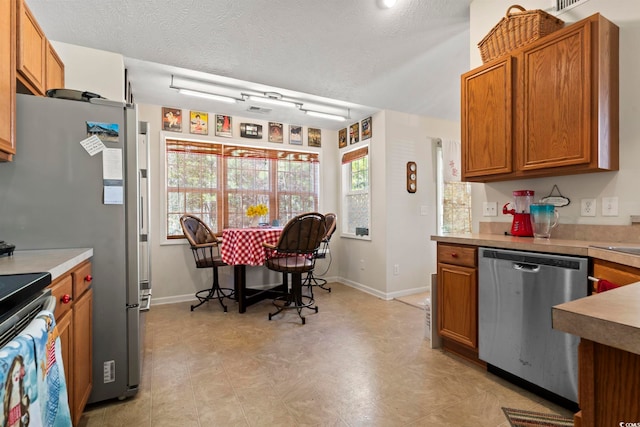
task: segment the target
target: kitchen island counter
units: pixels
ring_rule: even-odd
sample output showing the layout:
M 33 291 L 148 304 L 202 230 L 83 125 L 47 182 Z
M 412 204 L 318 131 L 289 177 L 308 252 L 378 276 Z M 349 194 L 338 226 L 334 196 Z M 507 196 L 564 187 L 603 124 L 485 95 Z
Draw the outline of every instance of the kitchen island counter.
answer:
M 72 248 L 70 249 L 23 250 L 13 252 L 13 256 L 4 256 L 0 257 L 0 275 L 18 274 L 40 272 L 49 272 L 52 277 L 52 281 L 81 263 L 93 256 L 93 248 Z
M 574 417 L 574 424 L 583 427 L 596 427 L 608 425 L 623 425 L 635 424 L 640 418 L 640 403 L 637 392 L 640 387 L 640 317 L 637 310 L 640 305 L 640 281 L 601 293 L 555 306 L 552 310 L 553 328 L 581 337 L 578 362 L 580 411 Z
M 640 305 L 640 283 L 635 283 L 608 291 L 558 305 L 552 308 L 553 328 L 596 342 L 633 353 L 640 354 L 640 317 L 637 312 Z

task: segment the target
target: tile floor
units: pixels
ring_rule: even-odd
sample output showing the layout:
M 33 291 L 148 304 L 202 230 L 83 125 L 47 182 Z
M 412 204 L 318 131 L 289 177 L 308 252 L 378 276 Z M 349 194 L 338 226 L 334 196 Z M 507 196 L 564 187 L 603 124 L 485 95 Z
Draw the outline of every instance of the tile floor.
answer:
M 187 303 L 151 307 L 146 320 L 143 378 L 140 392 L 133 398 L 88 406 L 79 425 L 84 427 L 105 426 L 207 426 L 509 426 L 501 410 L 502 406 L 571 415 L 567 411 L 439 350 L 432 350 L 424 339 L 424 311 L 399 301 L 385 301 L 340 284 L 331 284 L 333 292 L 316 291 L 319 314 L 308 313 L 306 325 L 302 326 L 294 311 L 288 311 L 268 322 L 267 313 L 273 308 L 268 300 L 249 307 L 245 314 L 239 314 L 231 302 L 227 315 L 213 301 L 191 313 Z

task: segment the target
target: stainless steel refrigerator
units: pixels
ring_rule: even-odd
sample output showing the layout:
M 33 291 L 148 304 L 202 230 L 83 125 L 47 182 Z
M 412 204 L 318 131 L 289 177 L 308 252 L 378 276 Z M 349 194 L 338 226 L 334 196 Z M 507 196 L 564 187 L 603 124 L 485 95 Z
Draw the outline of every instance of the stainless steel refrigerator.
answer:
M 17 96 L 16 151 L 13 162 L 0 164 L 0 239 L 16 245 L 16 250 L 85 247 L 93 247 L 93 387 L 89 402 L 132 396 L 138 391 L 141 374 L 141 348 L 140 293 L 150 293 L 148 237 L 149 200 L 146 193 L 148 154 L 145 136 L 146 124 L 138 123 L 136 109 L 123 103 L 97 99 L 87 102 L 23 95 Z M 92 143 L 85 148 L 80 142 L 86 140 Z M 97 140 L 107 149 L 101 152 Z

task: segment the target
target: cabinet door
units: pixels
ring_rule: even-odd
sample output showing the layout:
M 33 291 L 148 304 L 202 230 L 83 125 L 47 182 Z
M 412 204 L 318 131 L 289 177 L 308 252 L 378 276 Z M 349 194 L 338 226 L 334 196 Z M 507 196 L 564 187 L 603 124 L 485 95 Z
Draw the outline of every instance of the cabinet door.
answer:
M 74 420 L 74 425 L 77 425 L 89 396 L 92 386 L 92 306 L 93 290 L 89 288 L 75 303 L 73 309 L 73 338 L 74 342 L 73 353 L 74 368 L 73 377 L 73 400 L 72 409 Z
M 438 267 L 438 329 L 441 336 L 451 339 L 472 349 L 477 349 L 477 269 L 440 263 Z
M 46 81 L 45 90 L 53 89 L 64 88 L 64 64 L 57 54 L 51 43 L 47 41 L 46 64 Z
M 70 410 L 72 409 L 73 383 L 73 369 L 74 365 L 73 356 L 73 332 L 72 311 L 67 311 L 65 315 L 56 320 L 56 325 L 59 335 L 61 346 L 61 352 L 62 356 L 69 403 Z
M 521 79 L 521 89 L 519 94 L 518 109 L 522 116 L 518 123 L 523 127 L 517 131 L 518 149 L 518 169 L 523 171 L 574 165 L 589 164 L 591 160 L 591 85 L 592 79 L 591 66 L 590 25 L 588 21 L 582 25 L 573 25 L 573 31 L 567 31 L 543 44 L 537 44 L 533 49 L 526 49 L 518 57 L 518 66 Z
M 462 134 L 462 179 L 466 181 L 482 181 L 493 176 L 507 174 L 513 171 L 512 147 L 513 143 L 512 132 L 512 57 L 505 58 L 462 75 L 461 80 L 461 100 L 462 108 L 461 112 Z
M 15 21 L 15 1 L 2 1 L 0 4 L 0 161 L 12 160 L 12 155 L 16 153 L 15 146 L 15 105 L 16 83 L 16 71 L 15 54 L 16 44 Z
M 24 0 L 18 0 L 17 31 L 17 67 L 18 73 L 24 78 L 20 80 L 35 94 L 44 94 L 45 80 L 45 52 L 47 40 L 42 30 L 27 6 Z

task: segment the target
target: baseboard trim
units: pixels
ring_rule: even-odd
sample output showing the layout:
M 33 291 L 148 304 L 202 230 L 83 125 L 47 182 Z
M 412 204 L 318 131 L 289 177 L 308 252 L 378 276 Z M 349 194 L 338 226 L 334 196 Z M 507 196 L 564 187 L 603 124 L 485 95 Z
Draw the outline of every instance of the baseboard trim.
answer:
M 381 292 L 377 290 L 353 281 L 342 278 L 338 278 L 336 281 L 345 285 L 364 292 L 382 299 L 385 300 L 391 300 L 394 298 L 388 296 L 388 294 Z
M 386 293 L 353 281 L 340 277 L 333 276 L 335 277 L 321 277 L 329 282 L 327 283 L 336 282 L 342 284 L 382 299 L 387 301 L 392 300 L 395 298 L 431 290 L 429 286 L 419 287 L 405 290 Z M 165 297 L 152 297 L 151 302 L 151 306 L 195 301 L 197 300 L 193 294 L 187 294 Z M 275 285 L 259 285 L 250 287 L 258 289 L 263 287 L 268 288 Z

